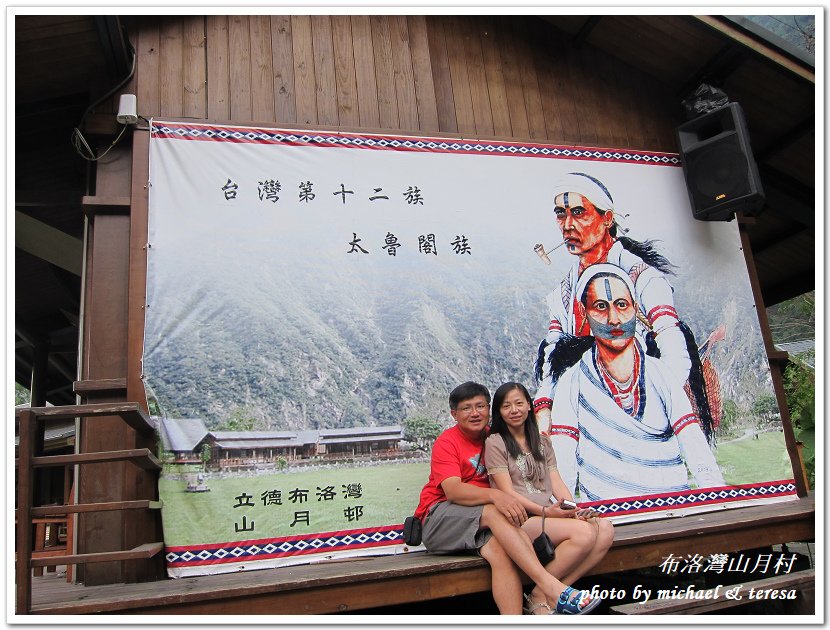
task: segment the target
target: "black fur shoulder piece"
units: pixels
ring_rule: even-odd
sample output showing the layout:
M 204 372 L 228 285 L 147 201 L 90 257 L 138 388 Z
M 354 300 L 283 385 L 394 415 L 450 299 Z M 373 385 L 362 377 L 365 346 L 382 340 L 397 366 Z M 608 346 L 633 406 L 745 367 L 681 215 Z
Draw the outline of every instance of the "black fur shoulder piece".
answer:
M 642 259 L 645 263 L 665 274 L 675 275 L 676 266 L 665 257 L 657 251 L 654 240 L 639 241 L 621 235 L 617 240 L 622 244 L 623 248 Z

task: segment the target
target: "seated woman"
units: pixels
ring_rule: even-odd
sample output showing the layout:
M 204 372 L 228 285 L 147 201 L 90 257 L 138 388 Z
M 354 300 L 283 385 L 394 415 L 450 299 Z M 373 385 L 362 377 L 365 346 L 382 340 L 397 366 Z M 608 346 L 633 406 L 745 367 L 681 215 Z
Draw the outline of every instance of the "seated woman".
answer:
M 518 497 L 530 516 L 521 527 L 533 540 L 541 533 L 544 514 L 544 529 L 556 547 L 555 557 L 545 568 L 565 584 L 571 584 L 599 562 L 610 547 L 614 537 L 613 526 L 609 521 L 592 516 L 591 510 L 562 509 L 563 501 L 573 501 L 573 497 L 558 473 L 552 447 L 549 438 L 540 434 L 533 410 L 532 400 L 526 388 L 519 383 L 509 382 L 498 387 L 493 397 L 491 433 L 485 444 L 485 458 L 491 486 Z M 568 611 L 567 602 L 575 599 L 580 613 L 587 612 L 599 604 L 599 599 L 567 587 L 563 593 L 556 611 L 550 609 L 543 596 L 534 589 L 526 598 L 528 605 L 525 611 L 531 614 L 549 614 Z

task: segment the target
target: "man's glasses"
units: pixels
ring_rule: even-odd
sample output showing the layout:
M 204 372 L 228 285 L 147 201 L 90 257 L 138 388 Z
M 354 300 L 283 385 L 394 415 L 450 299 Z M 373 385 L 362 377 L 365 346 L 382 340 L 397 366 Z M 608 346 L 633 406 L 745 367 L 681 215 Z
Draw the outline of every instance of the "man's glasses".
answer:
M 470 413 L 474 410 L 483 413 L 489 411 L 489 404 L 480 403 L 475 405 L 464 405 L 457 408 L 457 412 L 464 414 Z

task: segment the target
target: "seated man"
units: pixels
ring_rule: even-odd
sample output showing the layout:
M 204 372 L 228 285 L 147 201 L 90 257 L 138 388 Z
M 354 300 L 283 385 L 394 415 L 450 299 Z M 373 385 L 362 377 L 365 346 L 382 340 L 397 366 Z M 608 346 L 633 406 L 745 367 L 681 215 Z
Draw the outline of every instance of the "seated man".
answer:
M 594 608 L 601 600 L 565 585 L 547 572 L 535 555 L 530 537 L 520 528 L 528 516 L 521 502 L 506 493 L 491 487 L 482 459 L 489 420 L 490 393 L 483 385 L 467 382 L 455 388 L 449 395 L 450 413 L 457 423 L 438 437 L 433 447 L 429 480 L 422 491 L 415 515 L 423 522 L 423 542 L 428 551 L 439 553 L 477 552 L 491 565 L 493 597 L 501 614 L 522 614 L 522 592 L 520 569 L 535 583 L 536 601 L 543 599 L 541 606 L 552 614 L 583 614 Z

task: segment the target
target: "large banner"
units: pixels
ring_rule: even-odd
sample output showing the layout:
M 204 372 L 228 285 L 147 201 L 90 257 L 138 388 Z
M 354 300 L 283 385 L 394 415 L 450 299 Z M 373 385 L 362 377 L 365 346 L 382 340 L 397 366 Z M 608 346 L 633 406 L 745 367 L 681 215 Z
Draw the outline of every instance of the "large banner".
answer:
M 504 381 L 522 381 L 535 395 L 541 428 L 551 436 L 563 476 L 581 502 L 616 520 L 632 520 L 792 499 L 795 491 L 736 224 L 693 221 L 678 156 L 626 150 L 154 122 L 151 135 L 147 299 L 143 371 L 150 409 L 158 416 L 166 469 L 160 482 L 168 571 L 173 577 L 295 564 L 336 557 L 411 551 L 402 543 L 401 523 L 413 512 L 429 470 L 429 449 L 438 431 L 450 424 L 447 393 L 462 381 L 477 380 L 493 390 Z M 614 246 L 597 257 L 599 241 Z

